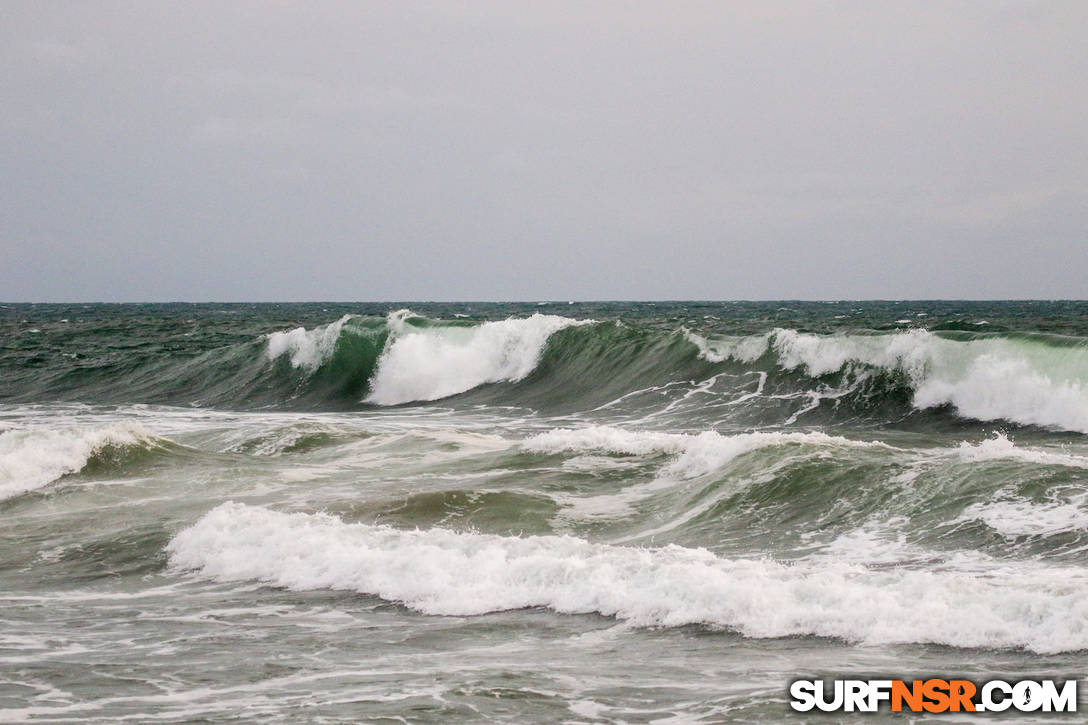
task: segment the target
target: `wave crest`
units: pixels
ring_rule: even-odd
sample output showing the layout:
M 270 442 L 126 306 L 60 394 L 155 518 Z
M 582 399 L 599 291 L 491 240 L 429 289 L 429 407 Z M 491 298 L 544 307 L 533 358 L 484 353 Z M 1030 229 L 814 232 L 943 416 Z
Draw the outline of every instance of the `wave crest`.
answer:
M 301 327 L 286 331 L 275 332 L 268 335 L 266 352 L 269 359 L 274 359 L 289 353 L 291 366 L 312 372 L 332 356 L 345 323 L 352 319 L 352 315 L 345 315 L 338 320 L 327 325 L 319 326 L 311 330 Z
M 482 323 L 476 326 L 438 326 L 418 327 L 410 324 L 411 314 L 407 309 L 390 314 L 388 321 L 391 336 L 379 360 L 365 402 L 381 405 L 393 405 L 416 401 L 431 401 L 461 393 L 486 383 L 515 382 L 524 378 L 536 367 L 545 344 L 553 333 L 569 326 L 588 323 L 558 316 L 535 314 L 527 318 Z
M 66 475 L 76 473 L 85 468 L 96 456 L 114 447 L 131 447 L 148 445 L 155 442 L 154 437 L 138 424 L 116 424 L 98 428 L 76 428 L 59 430 L 45 429 L 17 429 L 0 433 L 0 501 L 41 488 Z
M 662 454 L 676 456 L 663 470 L 662 474 L 686 478 L 695 478 L 717 470 L 739 456 L 763 448 L 785 445 L 805 445 L 862 448 L 888 448 L 887 444 L 863 442 L 817 432 L 758 432 L 724 435 L 711 430 L 696 434 L 684 434 L 644 431 L 631 431 L 609 426 L 593 426 L 579 429 L 555 429 L 532 437 L 523 442 L 523 449 L 531 452 L 546 453 L 595 451 L 624 455 L 643 456 Z
M 856 382 L 881 371 L 904 375 L 913 391 L 913 406 L 919 410 L 949 405 L 962 417 L 980 420 L 1007 420 L 1018 424 L 1047 426 L 1088 433 L 1088 345 L 1054 344 L 1038 337 L 974 336 L 968 339 L 949 338 L 919 329 L 893 334 L 824 336 L 777 328 L 773 333 L 750 337 L 709 339 L 687 332 L 687 339 L 698 348 L 701 357 L 710 362 L 732 361 L 750 364 L 769 354 L 780 369 L 800 372 L 814 379 L 841 373 Z
M 217 507 L 167 544 L 171 565 L 222 581 L 258 581 L 295 590 L 333 589 L 372 594 L 431 615 L 477 615 L 520 608 L 545 607 L 561 613 L 597 613 L 644 626 L 706 625 L 734 630 L 750 637 L 825 636 L 866 643 L 930 642 L 963 647 L 1023 647 L 1040 653 L 1088 649 L 1088 581 L 1081 570 L 1042 565 L 1000 565 L 1011 570 L 998 577 L 963 571 L 872 569 L 860 565 L 811 560 L 787 564 L 766 560 L 729 559 L 687 547 L 639 548 L 591 543 L 571 536 L 507 537 L 436 529 L 405 531 L 379 526 L 346 523 L 325 514 L 283 513 L 231 502 Z

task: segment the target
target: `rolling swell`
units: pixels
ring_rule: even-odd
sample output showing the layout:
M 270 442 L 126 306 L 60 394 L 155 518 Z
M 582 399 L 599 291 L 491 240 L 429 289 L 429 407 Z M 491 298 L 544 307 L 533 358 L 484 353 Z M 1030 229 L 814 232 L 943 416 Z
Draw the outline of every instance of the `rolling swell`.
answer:
M 754 550 L 786 557 L 804 555 L 815 547 L 836 548 L 835 539 L 865 531 L 869 537 L 859 549 L 868 553 L 879 544 L 893 544 L 893 562 L 923 561 L 946 549 L 962 548 L 1004 558 L 1032 554 L 1051 558 L 1076 557 L 1088 541 L 1088 518 L 1078 483 L 1088 467 L 1088 456 L 1018 445 L 1003 434 L 953 446 L 905 447 L 809 431 L 762 431 L 725 435 L 712 431 L 690 434 L 627 430 L 606 425 L 574 429 L 556 429 L 527 438 L 521 445 L 525 451 L 569 463 L 587 459 L 598 476 L 562 498 L 564 519 L 588 534 L 606 532 L 612 542 L 652 543 L 658 536 L 684 545 L 709 547 L 717 553 L 741 553 Z M 599 475 L 614 466 L 614 479 Z
M 633 322 L 579 320 L 548 314 L 481 322 L 435 320 L 400 309 L 384 317 L 345 315 L 329 324 L 270 332 L 241 342 L 190 352 L 143 350 L 129 355 L 89 354 L 54 371 L 15 372 L 3 395 L 10 400 L 60 399 L 87 402 L 146 402 L 231 408 L 352 409 L 442 400 L 451 405 L 506 405 L 528 407 L 552 414 L 585 413 L 618 422 L 666 420 L 696 430 L 719 426 L 739 428 L 850 423 L 885 425 L 913 417 L 1005 422 L 1088 433 L 1088 341 L 1081 337 L 1035 334 L 923 330 L 818 334 L 783 328 L 756 335 L 736 336 Z

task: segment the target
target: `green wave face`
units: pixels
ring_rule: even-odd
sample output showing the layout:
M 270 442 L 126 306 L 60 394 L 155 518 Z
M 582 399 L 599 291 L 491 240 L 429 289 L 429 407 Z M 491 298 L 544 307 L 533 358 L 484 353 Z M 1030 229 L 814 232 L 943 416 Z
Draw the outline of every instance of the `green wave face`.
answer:
M 835 424 L 957 426 L 973 419 L 1088 433 L 1088 339 L 1078 336 L 1008 330 L 998 333 L 977 324 L 972 332 L 943 329 L 968 323 L 934 319 L 931 330 L 913 324 L 890 330 L 855 328 L 822 332 L 778 326 L 752 334 L 726 334 L 720 321 L 677 316 L 604 320 L 546 313 L 485 320 L 427 317 L 402 308 L 381 316 L 349 314 L 318 324 L 253 333 L 253 322 L 237 342 L 211 332 L 169 344 L 155 343 L 156 327 L 127 333 L 121 346 L 116 329 L 99 325 L 63 342 L 64 352 L 29 349 L 6 352 L 2 399 L 157 403 L 233 409 L 350 410 L 437 402 L 454 408 L 480 405 L 524 407 L 550 414 L 579 414 L 603 421 L 660 420 L 692 428 Z
M 1082 676 L 1088 643 L 1088 303 L 597 303 L 555 304 L 0 306 L 0 644 L 9 675 L 0 685 L 0 720 L 289 719 L 527 722 L 782 721 L 791 716 L 782 694 L 796 676 L 954 675 L 974 680 Z

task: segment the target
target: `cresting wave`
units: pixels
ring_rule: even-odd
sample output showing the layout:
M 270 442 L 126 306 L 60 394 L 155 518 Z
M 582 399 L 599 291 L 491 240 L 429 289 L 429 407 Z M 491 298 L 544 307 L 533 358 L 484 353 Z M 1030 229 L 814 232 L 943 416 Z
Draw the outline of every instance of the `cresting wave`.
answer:
M 258 581 L 295 590 L 344 590 L 375 595 L 432 615 L 462 616 L 541 606 L 564 614 L 597 613 L 639 625 L 671 627 L 694 624 L 730 629 L 752 638 L 813 635 L 864 643 L 936 643 L 962 647 L 1023 648 L 1042 653 L 1088 649 L 1088 580 L 1082 570 L 1037 562 L 991 563 L 987 575 L 949 563 L 929 569 L 876 568 L 815 557 L 786 564 L 769 560 L 721 558 L 705 550 L 672 545 L 661 548 L 637 548 L 593 543 L 570 536 L 507 537 L 436 529 L 405 531 L 388 527 L 346 523 L 325 514 L 284 513 L 228 501 L 173 537 L 167 548 L 172 566 L 221 581 Z
M 78 472 L 86 467 L 95 457 L 113 449 L 121 449 L 153 445 L 156 441 L 144 428 L 134 424 L 115 424 L 98 428 L 75 428 L 59 430 L 41 429 L 16 429 L 0 433 L 0 501 L 41 488 L 66 475 Z
M 691 434 L 630 430 L 612 426 L 591 426 L 577 429 L 556 428 L 527 438 L 521 445 L 524 450 L 537 453 L 550 453 L 595 451 L 630 456 L 672 455 L 677 458 L 670 466 L 671 471 L 691 476 L 711 471 L 745 453 L 767 447 L 795 444 L 845 449 L 873 449 L 911 453 L 880 441 L 865 441 L 817 432 L 757 432 L 726 435 L 713 431 Z M 973 445 L 965 441 L 950 449 L 921 449 L 927 459 L 939 456 L 974 462 L 1009 460 L 1041 465 L 1088 469 L 1088 457 L 1069 453 L 1018 446 L 1004 433 L 998 433 Z
M 879 373 L 901 375 L 909 386 L 913 406 L 920 410 L 949 405 L 962 417 L 986 421 L 1002 420 L 1088 433 L 1088 344 L 1026 336 L 1010 337 L 955 333 L 945 336 L 919 329 L 891 334 L 814 335 L 779 328 L 761 336 L 707 338 L 685 329 L 683 338 L 695 346 L 706 368 L 692 372 L 710 377 L 721 365 L 739 363 L 754 370 L 766 370 L 766 360 L 777 370 L 804 376 L 794 384 L 811 388 L 813 399 L 842 397 Z M 366 404 L 391 405 L 448 398 L 489 383 L 521 381 L 536 369 L 545 355 L 554 362 L 549 371 L 562 376 L 565 366 L 576 379 L 579 374 L 601 375 L 601 387 L 621 381 L 633 387 L 658 364 L 683 366 L 685 351 L 667 343 L 671 333 L 657 332 L 656 344 L 642 340 L 636 344 L 611 324 L 546 315 L 469 325 L 424 320 L 403 309 L 388 316 L 380 353 L 367 370 Z M 268 336 L 268 357 L 289 356 L 292 365 L 311 374 L 335 356 L 339 338 L 349 330 L 350 316 L 314 330 L 298 329 Z M 580 326 L 583 330 L 559 343 L 549 342 L 557 331 Z M 635 348 L 660 357 L 660 363 L 631 355 Z
M 516 382 L 532 372 L 549 337 L 556 331 L 573 325 L 592 324 L 592 321 L 579 321 L 557 316 L 536 314 L 528 318 L 483 323 L 473 327 L 452 326 L 415 328 L 406 324 L 410 311 L 404 310 L 389 315 L 391 338 L 381 356 L 365 401 L 381 405 L 391 405 L 415 401 L 431 401 L 464 392 L 483 384 L 505 381 Z
M 287 331 L 271 333 L 268 337 L 266 353 L 270 359 L 275 359 L 283 355 L 288 355 L 292 366 L 313 372 L 325 361 L 333 355 L 342 330 L 345 324 L 352 319 L 352 315 L 345 315 L 335 322 L 310 330 L 300 327 Z
M 432 320 L 402 309 L 382 317 L 345 315 L 325 325 L 278 331 L 185 356 L 150 348 L 138 355 L 117 356 L 106 347 L 102 357 L 44 372 L 32 364 L 8 380 L 8 399 L 143 403 L 230 408 L 353 409 L 459 398 L 452 403 L 529 407 L 547 414 L 590 413 L 634 419 L 692 418 L 685 427 L 750 429 L 794 424 L 823 426 L 843 419 L 892 424 L 920 410 L 982 421 L 1002 421 L 1088 433 L 1088 339 L 1028 334 L 913 330 L 888 334 L 842 333 L 819 335 L 784 329 L 743 337 L 717 336 L 645 322 L 598 322 L 544 314 L 494 321 Z
M 753 501 L 762 513 L 794 522 L 803 517 L 822 533 L 867 524 L 871 517 L 891 517 L 908 523 L 913 517 L 925 519 L 927 531 L 943 516 L 946 538 L 963 524 L 980 523 L 1009 540 L 1067 534 L 1078 537 L 1088 531 L 1086 497 L 1060 485 L 1048 489 L 1043 497 L 1023 485 L 1024 476 L 1037 476 L 1046 469 L 1059 480 L 1078 474 L 1064 469 L 1088 469 L 1088 456 L 1015 444 L 1004 433 L 974 443 L 929 447 L 902 447 L 815 432 L 754 432 L 726 435 L 713 431 L 691 434 L 630 430 L 609 426 L 592 426 L 579 429 L 555 429 L 528 437 L 519 446 L 526 452 L 549 455 L 574 454 L 563 465 L 600 470 L 610 465 L 599 454 L 633 460 L 620 465 L 647 466 L 623 488 L 554 496 L 565 506 L 560 516 L 568 520 L 619 520 L 647 522 L 651 527 L 626 532 L 612 542 L 642 541 L 663 533 L 719 537 L 731 532 L 737 514 L 750 527 Z M 973 480 L 968 492 L 962 489 L 966 465 L 988 469 L 985 486 Z M 1082 544 L 1056 539 L 1035 549 L 1068 552 Z M 650 513 L 638 509 L 649 498 L 658 499 Z M 842 469 L 863 470 L 858 476 L 840 477 Z M 959 496 L 967 494 L 975 501 L 965 507 Z M 923 531 L 913 531 L 914 539 L 925 538 Z M 751 455 L 759 457 L 746 463 L 738 459 Z M 822 514 L 833 511 L 826 521 L 820 522 Z
M 1088 344 L 1081 340 L 1047 340 L 1037 336 L 970 336 L 946 337 L 919 329 L 893 334 L 823 336 L 776 328 L 773 332 L 758 336 L 709 339 L 686 330 L 685 336 L 708 362 L 720 363 L 728 360 L 750 364 L 770 355 L 783 370 L 798 371 L 814 379 L 840 373 L 856 382 L 878 370 L 905 374 L 913 393 L 913 405 L 921 410 L 950 404 L 961 416 L 981 420 L 1006 420 L 1021 424 L 1047 426 L 1088 433 Z
M 521 445 L 526 451 L 540 453 L 599 451 L 621 455 L 642 456 L 665 454 L 675 457 L 662 471 L 662 475 L 683 478 L 693 478 L 713 472 L 740 455 L 763 448 L 786 445 L 805 445 L 847 448 L 891 448 L 884 443 L 858 441 L 817 432 L 759 432 L 725 435 L 712 431 L 695 434 L 681 434 L 647 431 L 630 431 L 610 426 L 592 426 L 580 429 L 555 429 L 529 438 Z
M 532 372 L 548 339 L 554 332 L 567 327 L 593 323 L 551 315 L 536 314 L 526 318 L 482 323 L 478 325 L 439 325 L 415 316 L 406 309 L 390 313 L 386 320 L 380 356 L 372 362 L 373 372 L 368 371 L 368 392 L 363 401 L 379 405 L 394 405 L 417 401 L 431 401 L 458 394 L 487 383 L 516 382 Z M 268 337 L 267 354 L 271 360 L 286 355 L 293 366 L 311 373 L 333 358 L 346 323 L 354 319 L 349 315 L 333 323 L 310 330 L 302 328 L 272 334 Z

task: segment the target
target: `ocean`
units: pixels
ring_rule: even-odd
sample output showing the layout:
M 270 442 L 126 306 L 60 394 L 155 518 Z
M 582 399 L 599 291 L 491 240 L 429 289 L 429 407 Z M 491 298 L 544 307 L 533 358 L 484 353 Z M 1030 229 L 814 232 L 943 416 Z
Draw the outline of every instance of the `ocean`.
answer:
M 558 303 L 0 304 L 0 722 L 283 722 L 706 723 L 792 720 L 788 687 L 794 679 L 958 677 L 975 681 L 1088 678 L 1088 302 L 735 302 Z M 1018 713 L 1015 721 L 1071 721 L 1069 715 Z

